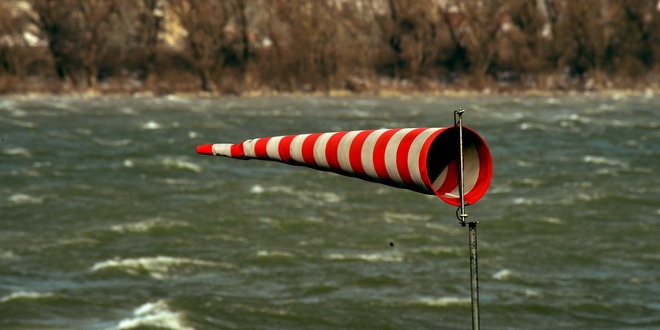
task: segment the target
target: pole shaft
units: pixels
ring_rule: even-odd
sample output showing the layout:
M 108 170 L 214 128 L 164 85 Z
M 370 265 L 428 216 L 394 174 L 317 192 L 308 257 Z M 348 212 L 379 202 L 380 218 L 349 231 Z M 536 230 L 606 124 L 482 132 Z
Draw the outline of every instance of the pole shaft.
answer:
M 480 321 L 479 316 L 479 299 L 478 276 L 477 244 L 477 222 L 468 222 L 469 234 L 469 241 L 470 263 L 471 294 L 472 323 L 472 329 L 479 329 L 479 325 Z

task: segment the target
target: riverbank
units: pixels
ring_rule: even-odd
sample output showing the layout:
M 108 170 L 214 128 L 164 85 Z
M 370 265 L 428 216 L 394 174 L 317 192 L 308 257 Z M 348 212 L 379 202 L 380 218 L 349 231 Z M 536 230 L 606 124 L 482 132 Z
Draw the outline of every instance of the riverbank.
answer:
M 99 90 L 73 91 L 50 92 L 38 91 L 31 91 L 19 93 L 10 93 L 0 94 L 0 98 L 9 97 L 13 98 L 55 96 L 78 97 L 82 98 L 105 97 L 127 97 L 144 98 L 170 96 L 193 98 L 245 97 L 256 97 L 279 96 L 285 97 L 306 96 L 329 97 L 352 97 L 371 96 L 404 98 L 409 97 L 470 97 L 487 96 L 537 97 L 585 96 L 651 96 L 660 95 L 660 89 L 656 88 L 636 89 L 610 89 L 588 90 L 561 90 L 521 89 L 502 91 L 495 91 L 487 88 L 482 90 L 464 89 L 424 90 L 405 91 L 394 89 L 384 89 L 367 92 L 355 92 L 343 89 L 335 89 L 327 91 L 295 91 L 291 92 L 256 90 L 247 91 L 242 93 L 194 92 L 189 91 L 166 93 L 156 93 L 151 91 L 123 92 L 114 91 L 110 92 Z
M 394 81 L 364 82 L 358 87 L 352 85 L 347 88 L 312 89 L 280 90 L 268 87 L 236 88 L 213 91 L 201 91 L 187 84 L 173 88 L 169 83 L 166 89 L 155 85 L 149 88 L 136 82 L 117 82 L 100 84 L 94 88 L 73 88 L 53 82 L 49 84 L 47 80 L 38 80 L 9 86 L 10 81 L 5 80 L 0 92 L 0 97 L 11 96 L 69 96 L 92 97 L 109 96 L 156 97 L 170 95 L 185 97 L 223 97 L 306 96 L 324 96 L 337 97 L 360 96 L 404 97 L 415 96 L 437 96 L 460 97 L 489 96 L 497 95 L 508 96 L 564 96 L 587 95 L 660 95 L 660 85 L 656 84 L 645 86 L 623 87 L 596 87 L 586 83 L 584 87 L 540 88 L 493 82 L 481 88 L 464 87 L 468 84 L 448 84 L 436 83 L 414 84 L 404 81 Z M 608 86 L 613 84 L 602 84 Z

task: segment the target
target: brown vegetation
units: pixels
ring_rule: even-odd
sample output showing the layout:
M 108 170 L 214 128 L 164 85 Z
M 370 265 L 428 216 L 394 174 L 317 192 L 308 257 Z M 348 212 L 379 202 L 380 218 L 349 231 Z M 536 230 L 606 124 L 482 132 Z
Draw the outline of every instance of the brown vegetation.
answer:
M 440 91 L 448 89 L 489 89 L 495 91 L 538 89 L 544 90 L 657 89 L 660 83 L 660 3 L 654 0 L 459 0 L 135 0 L 5 0 L 0 3 L 0 93 L 97 91 L 116 93 L 153 92 L 157 94 L 201 91 L 219 93 L 279 92 L 344 90 L 361 93 L 375 92 L 384 88 L 408 91 Z

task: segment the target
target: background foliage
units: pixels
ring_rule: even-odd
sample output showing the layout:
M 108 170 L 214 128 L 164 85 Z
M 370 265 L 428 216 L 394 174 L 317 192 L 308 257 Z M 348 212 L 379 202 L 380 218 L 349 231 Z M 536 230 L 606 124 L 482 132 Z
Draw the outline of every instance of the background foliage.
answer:
M 5 0 L 0 3 L 0 92 L 46 91 L 52 92 L 97 90 L 107 92 L 132 92 L 148 91 L 158 93 L 206 91 L 229 94 L 238 94 L 255 91 L 271 92 L 348 90 L 354 92 L 371 92 L 386 88 L 405 90 L 482 89 L 501 91 L 524 89 L 561 90 L 593 90 L 613 88 L 657 89 L 660 82 L 660 3 L 654 0 L 453 0 L 327 0 L 321 1 L 293 0 Z

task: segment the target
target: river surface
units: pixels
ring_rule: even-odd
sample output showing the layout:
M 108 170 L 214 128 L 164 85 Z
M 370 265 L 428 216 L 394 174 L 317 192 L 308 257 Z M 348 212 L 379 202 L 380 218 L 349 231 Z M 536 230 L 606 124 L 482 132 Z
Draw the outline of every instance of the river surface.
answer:
M 465 124 L 478 132 L 490 146 L 494 161 L 494 177 L 489 192 L 477 203 L 468 207 L 469 220 L 478 222 L 480 318 L 483 329 L 660 329 L 660 96 L 606 96 L 528 97 L 274 97 L 228 98 L 32 97 L 0 97 L 0 329 L 464 329 L 471 328 L 468 233 L 455 219 L 455 208 L 432 196 L 296 166 L 257 160 L 246 161 L 195 154 L 196 145 L 290 134 L 398 127 L 441 127 L 453 125 L 453 110 L 466 107 Z

